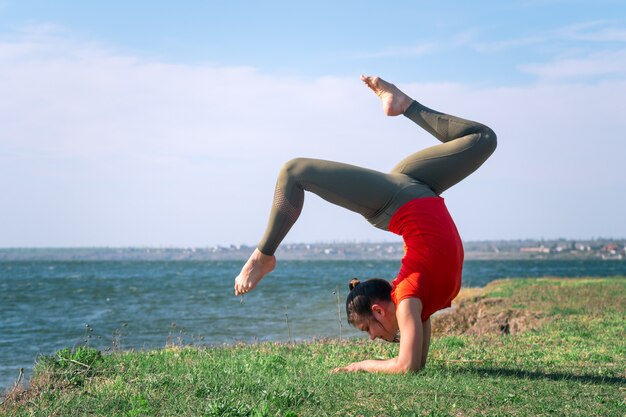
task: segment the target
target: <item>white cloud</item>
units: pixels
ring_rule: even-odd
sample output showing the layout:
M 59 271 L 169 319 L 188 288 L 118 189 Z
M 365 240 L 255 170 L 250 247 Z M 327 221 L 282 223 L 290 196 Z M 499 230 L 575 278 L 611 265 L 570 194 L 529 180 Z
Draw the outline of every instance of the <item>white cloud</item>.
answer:
M 275 176 L 282 162 L 297 156 L 333 159 L 386 171 L 404 156 L 436 142 L 404 119 L 384 119 L 375 97 L 358 79 L 277 77 L 250 68 L 168 64 L 120 54 L 97 45 L 44 34 L 6 38 L 0 44 L 0 126 L 0 193 L 4 200 L 0 208 L 0 246 L 63 245 L 188 245 L 254 243 L 262 234 L 272 197 Z M 626 86 L 623 82 L 609 81 L 592 85 L 543 85 L 477 90 L 454 84 L 412 84 L 400 86 L 431 107 L 489 123 L 501 138 L 498 152 L 478 173 L 446 194 L 465 238 L 530 237 L 553 235 L 626 233 L 607 218 L 600 198 L 611 199 L 614 210 L 626 211 L 625 197 L 605 191 L 625 186 L 621 171 L 626 143 L 618 137 L 626 128 L 626 118 L 620 109 Z M 389 235 L 371 228 L 363 219 L 308 195 L 304 213 L 288 237 L 290 241 L 389 239 Z
M 597 42 L 618 42 L 622 43 L 626 42 L 626 28 L 611 26 L 612 22 L 600 21 L 595 21 L 591 22 L 585 22 L 561 28 L 555 31 L 560 37 L 571 40 Z
M 626 74 L 626 50 L 623 45 L 626 40 L 626 30 L 610 21 L 591 21 L 561 27 L 523 37 L 494 41 L 481 42 L 475 41 L 470 43 L 476 51 L 483 53 L 497 53 L 516 48 L 523 52 L 518 61 L 524 59 L 528 63 L 518 64 L 518 68 L 524 73 L 537 76 L 540 82 L 563 82 L 583 80 L 596 81 L 605 77 L 612 77 L 623 78 Z M 533 60 L 530 56 L 535 56 L 534 63 L 528 61 Z M 549 59 L 545 58 L 548 53 Z
M 594 49 L 598 49 L 598 43 L 603 43 L 602 49 L 609 50 L 607 43 L 622 43 L 626 42 L 626 28 L 614 25 L 611 21 L 591 21 L 561 27 L 516 38 L 492 41 L 479 41 L 475 40 L 472 45 L 475 50 L 482 53 L 494 53 L 516 48 L 535 46 L 554 48 L 554 45 L 561 45 L 558 49 L 563 49 L 561 44 L 574 42 L 579 48 L 582 42 L 594 43 Z
M 603 51 L 589 54 L 589 55 L 577 58 L 564 58 L 556 59 L 550 62 L 539 64 L 530 64 L 521 66 L 520 69 L 525 72 L 535 75 L 543 79 L 563 80 L 604 76 L 613 76 L 626 77 L 626 49 L 616 51 Z

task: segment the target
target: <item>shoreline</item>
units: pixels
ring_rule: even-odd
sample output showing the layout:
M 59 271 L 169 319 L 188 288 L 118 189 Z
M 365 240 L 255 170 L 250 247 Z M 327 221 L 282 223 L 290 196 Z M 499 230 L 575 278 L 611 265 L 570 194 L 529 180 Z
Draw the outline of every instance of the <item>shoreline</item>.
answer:
M 0 248 L 0 261 L 189 261 L 245 261 L 255 248 L 251 245 L 235 245 L 221 246 L 188 247 L 163 246 L 157 247 L 140 246 L 132 247 L 8 247 Z M 593 259 L 616 260 L 626 260 L 626 239 L 599 238 L 583 240 L 568 240 L 562 239 L 546 240 L 463 241 L 466 260 L 589 260 Z M 403 244 L 400 240 L 393 242 L 330 242 L 308 243 L 283 243 L 275 255 L 281 260 L 313 260 L 317 261 L 330 260 L 400 260 L 403 255 Z

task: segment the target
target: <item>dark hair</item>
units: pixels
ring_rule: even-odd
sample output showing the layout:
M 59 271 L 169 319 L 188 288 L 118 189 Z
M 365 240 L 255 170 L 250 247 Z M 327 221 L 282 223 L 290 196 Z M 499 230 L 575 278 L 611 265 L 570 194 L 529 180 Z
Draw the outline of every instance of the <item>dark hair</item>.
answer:
M 384 301 L 391 301 L 391 292 L 392 286 L 388 281 L 378 278 L 373 278 L 362 282 L 354 277 L 349 283 L 350 292 L 347 297 L 346 304 L 346 311 L 348 322 L 353 326 L 358 318 L 365 318 L 371 316 L 371 306 L 377 302 Z

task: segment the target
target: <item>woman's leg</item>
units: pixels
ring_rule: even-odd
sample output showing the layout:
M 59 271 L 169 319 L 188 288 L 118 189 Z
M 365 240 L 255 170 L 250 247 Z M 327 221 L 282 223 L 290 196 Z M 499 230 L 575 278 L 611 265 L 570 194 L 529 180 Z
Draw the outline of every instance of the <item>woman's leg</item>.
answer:
M 414 101 L 403 114 L 444 143 L 417 152 L 407 157 L 392 169 L 391 173 L 401 173 L 423 182 L 430 186 L 437 195 L 461 181 L 481 166 L 494 151 L 497 144 L 495 133 L 488 127 L 482 124 L 434 111 Z
M 268 255 L 272 255 L 297 219 L 301 212 L 304 201 L 304 191 L 309 191 L 334 204 L 360 214 L 365 217 L 370 217 L 388 202 L 397 191 L 399 186 L 395 178 L 391 175 L 372 170 L 338 162 L 305 158 L 297 158 L 285 163 L 279 174 L 276 185 L 274 200 L 265 234 L 258 246 L 261 252 Z
M 424 106 L 413 100 L 395 86 L 377 77 L 367 77 L 360 77 L 383 101 L 383 109 L 386 114 L 392 116 L 403 114 L 444 143 L 420 151 L 409 156 L 392 169 L 391 173 L 397 173 L 406 175 L 426 184 L 438 195 L 463 179 L 476 170 L 493 152 L 496 147 L 496 135 L 491 129 L 482 124 L 435 111 Z
M 253 289 L 263 277 L 275 267 L 274 252 L 300 215 L 304 202 L 304 191 L 309 191 L 332 203 L 350 210 L 369 218 L 389 202 L 406 180 L 404 176 L 382 173 L 377 171 L 337 162 L 304 158 L 297 158 L 285 163 L 279 174 L 276 185 L 274 199 L 265 233 L 259 244 L 235 281 L 235 294 L 242 294 Z

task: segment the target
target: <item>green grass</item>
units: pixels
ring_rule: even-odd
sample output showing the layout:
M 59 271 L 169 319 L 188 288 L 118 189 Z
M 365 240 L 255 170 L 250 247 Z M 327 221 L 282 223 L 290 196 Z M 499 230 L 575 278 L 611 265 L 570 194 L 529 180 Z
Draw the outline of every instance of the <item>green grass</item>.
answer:
M 220 348 L 174 347 L 149 352 L 120 352 L 103 356 L 93 349 L 65 350 L 39 361 L 29 390 L 11 392 L 0 409 L 0 414 L 15 416 L 321 416 L 469 416 L 473 415 L 512 416 L 564 415 L 569 416 L 624 416 L 626 412 L 626 277 L 605 279 L 527 279 L 498 281 L 487 286 L 478 298 L 502 298 L 493 309 L 532 311 L 541 324 L 533 330 L 508 335 L 494 334 L 439 336 L 433 340 L 427 368 L 420 373 L 407 375 L 329 374 L 334 367 L 367 358 L 387 358 L 397 354 L 397 345 L 359 340 L 344 341 L 330 340 L 296 344 L 274 344 L 240 345 Z

